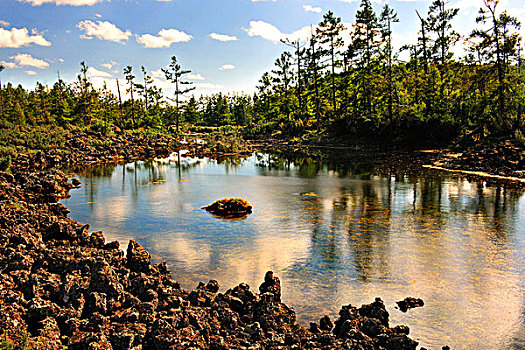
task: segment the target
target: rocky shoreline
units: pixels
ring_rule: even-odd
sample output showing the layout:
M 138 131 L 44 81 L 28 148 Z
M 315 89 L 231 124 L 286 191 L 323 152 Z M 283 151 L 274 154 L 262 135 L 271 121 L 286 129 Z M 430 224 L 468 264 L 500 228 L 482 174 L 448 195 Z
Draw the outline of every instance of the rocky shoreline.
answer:
M 268 271 L 257 293 L 244 283 L 223 293 L 219 293 L 219 282 L 200 283 L 193 291 L 184 291 L 169 272 L 165 263 L 153 264 L 147 251 L 135 241 L 130 241 L 125 255 L 118 242 L 106 242 L 102 232 L 89 232 L 89 225 L 82 226 L 68 217 L 69 210 L 57 201 L 68 196 L 73 184 L 56 168 L 60 166 L 73 167 L 89 164 L 123 161 L 167 155 L 179 146 L 176 142 L 161 136 L 148 139 L 141 135 L 128 136 L 120 135 L 108 140 L 91 142 L 104 136 L 76 133 L 66 143 L 66 150 L 54 150 L 29 156 L 20 155 L 13 161 L 12 174 L 0 172 L 0 348 L 39 349 L 198 349 L 416 349 L 418 343 L 408 337 L 409 329 L 405 326 L 390 327 L 388 312 L 380 299 L 359 308 L 348 305 L 341 307 L 338 319 L 333 321 L 327 316 L 306 328 L 296 323 L 294 310 L 281 302 L 280 280 Z
M 134 133 L 121 132 L 117 130 L 112 136 L 106 136 L 98 132 L 71 131 L 68 136 L 62 149 L 50 149 L 30 154 L 19 153 L 14 158 L 11 168 L 14 172 L 53 169 L 69 169 L 74 170 L 93 165 L 121 163 L 126 163 L 142 159 L 151 159 L 157 157 L 166 157 L 174 151 L 180 148 L 180 143 L 174 139 L 160 134 Z
M 254 148 L 272 152 L 276 151 L 303 154 L 335 154 L 337 158 L 344 155 L 369 158 L 369 163 L 382 170 L 393 171 L 397 168 L 419 172 L 425 169 L 430 169 L 434 171 L 443 171 L 475 181 L 484 181 L 489 185 L 502 186 L 521 189 L 525 188 L 525 146 L 516 140 L 508 137 L 486 139 L 478 142 L 466 141 L 459 141 L 452 144 L 450 148 L 429 150 L 410 150 L 396 149 L 389 145 L 378 144 L 362 145 L 348 145 L 343 142 L 338 144 L 328 143 L 306 144 L 298 141 L 276 140 L 253 140 Z

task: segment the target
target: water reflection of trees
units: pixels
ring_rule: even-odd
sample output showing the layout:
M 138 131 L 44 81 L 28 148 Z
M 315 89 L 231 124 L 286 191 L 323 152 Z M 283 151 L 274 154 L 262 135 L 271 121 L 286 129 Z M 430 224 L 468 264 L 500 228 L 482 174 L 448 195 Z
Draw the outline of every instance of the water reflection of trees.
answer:
M 299 177 L 310 178 L 316 177 L 321 173 L 334 173 L 341 177 L 345 177 L 353 175 L 359 175 L 364 179 L 370 178 L 373 175 L 380 175 L 385 174 L 384 167 L 379 166 L 376 161 L 371 160 L 370 155 L 364 158 L 362 154 L 358 156 L 356 155 L 352 157 L 345 155 L 327 157 L 319 153 L 315 153 L 309 155 L 289 153 L 258 153 L 256 156 L 256 164 L 260 169 L 261 173 L 266 175 L 268 171 L 290 172 L 293 169 Z
M 379 187 L 377 183 L 369 181 L 364 181 L 362 186 L 354 191 L 347 191 L 346 195 L 349 196 L 354 205 L 349 208 L 348 214 L 349 216 L 347 232 L 348 236 L 348 243 L 353 255 L 353 263 L 357 273 L 358 278 L 363 281 L 369 281 L 375 272 L 377 279 L 386 279 L 389 274 L 389 237 L 390 233 L 391 193 L 390 186 L 382 184 Z
M 521 317 L 517 324 L 517 327 L 513 330 L 513 334 L 511 336 L 509 349 L 517 350 L 520 349 L 520 350 L 525 349 L 525 304 L 522 308 L 521 313 Z
M 139 199 L 140 187 L 142 186 L 163 184 L 163 182 L 177 179 L 181 181 L 184 174 L 188 174 L 192 169 L 199 166 L 204 160 L 184 157 L 180 157 L 164 159 L 154 159 L 143 161 L 137 161 L 122 165 L 117 165 L 113 164 L 92 166 L 92 167 L 80 169 L 77 173 L 84 183 L 83 187 L 87 198 L 92 206 L 97 199 L 100 190 L 104 188 L 111 188 L 119 182 L 122 196 L 129 192 L 135 205 Z M 173 173 L 174 168 L 178 174 Z
M 500 187 L 488 188 L 481 184 L 468 183 L 468 188 L 461 189 L 465 182 L 442 177 L 390 176 L 374 180 L 356 181 L 341 187 L 332 196 L 305 198 L 302 210 L 308 214 L 312 245 L 311 252 L 312 260 L 320 262 L 323 268 L 334 270 L 343 269 L 345 264 L 350 264 L 344 259 L 350 259 L 359 279 L 363 281 L 388 279 L 391 275 L 392 234 L 403 235 L 405 231 L 408 237 L 403 238 L 415 245 L 412 249 L 416 252 L 423 269 L 432 269 L 443 259 L 450 258 L 448 250 L 454 235 L 463 235 L 458 229 L 451 226 L 460 223 L 473 229 L 499 251 L 506 249 L 506 234 L 513 226 L 518 215 L 518 203 L 520 193 Z M 317 183 L 315 179 L 305 190 L 310 191 L 316 189 Z M 475 270 L 478 262 L 467 259 L 466 263 L 472 265 L 470 269 Z M 476 219 L 476 226 L 471 225 L 471 219 Z M 341 239 L 346 231 L 346 244 Z M 406 221 L 399 221 L 402 216 Z

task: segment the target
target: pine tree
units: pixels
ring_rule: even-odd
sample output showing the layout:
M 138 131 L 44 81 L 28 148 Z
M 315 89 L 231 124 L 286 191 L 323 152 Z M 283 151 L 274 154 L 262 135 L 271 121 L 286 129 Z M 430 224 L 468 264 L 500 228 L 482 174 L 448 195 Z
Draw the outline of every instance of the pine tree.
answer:
M 421 50 L 423 58 L 423 64 L 425 75 L 429 74 L 428 73 L 429 52 L 428 47 L 429 38 L 428 37 L 428 24 L 427 19 L 422 17 L 416 9 L 416 13 L 419 19 L 421 24 L 420 37 L 418 37 L 418 41 L 421 42 Z
M 256 86 L 258 92 L 261 97 L 262 102 L 265 107 L 263 113 L 263 114 L 268 121 L 271 111 L 271 97 L 270 99 L 271 93 L 272 81 L 269 73 L 265 71 L 259 80 L 260 85 Z
M 510 59 L 516 56 L 516 53 L 519 36 L 517 32 L 520 28 L 520 23 L 516 18 L 509 15 L 505 11 L 498 15 L 497 8 L 500 0 L 483 0 L 484 4 L 484 8 L 480 8 L 476 23 L 481 24 L 491 23 L 488 29 L 475 29 L 470 36 L 481 40 L 478 44 L 484 60 L 494 64 L 497 72 L 497 82 L 498 80 L 497 93 L 498 106 L 495 118 L 495 125 L 501 125 L 501 121 L 506 115 L 507 110 L 506 106 L 507 77 L 507 72 L 510 63 Z
M 91 85 L 87 77 L 88 67 L 83 60 L 81 63 L 81 76 L 80 73 L 77 77 L 78 82 L 81 93 L 81 111 L 83 115 L 84 125 L 88 127 L 91 123 L 91 103 L 89 89 Z
M 192 95 L 189 99 L 184 108 L 183 115 L 184 121 L 185 121 L 193 125 L 198 123 L 200 118 L 200 113 L 199 113 L 197 100 L 196 100 L 194 95 Z
M 289 99 L 288 95 L 289 93 L 290 85 L 293 79 L 293 73 L 291 69 L 291 54 L 286 51 L 275 61 L 275 69 L 271 71 L 274 75 L 273 80 L 280 96 L 281 106 L 281 112 L 288 116 L 290 112 L 289 103 Z
M 180 114 L 179 97 L 195 89 L 195 87 L 192 87 L 181 89 L 181 86 L 188 85 L 192 84 L 192 82 L 182 80 L 183 76 L 191 72 L 190 70 L 182 70 L 180 65 L 177 62 L 176 56 L 171 56 L 171 62 L 168 67 L 170 68 L 168 69 L 161 68 L 167 80 L 175 84 L 175 93 L 174 91 L 176 106 L 176 129 L 177 135 L 179 132 L 179 122 Z
M 338 49 L 342 47 L 344 43 L 340 35 L 345 28 L 341 23 L 341 17 L 335 17 L 332 11 L 328 11 L 323 17 L 323 21 L 318 24 L 317 33 L 319 36 L 319 40 L 320 44 L 327 44 L 328 46 L 327 52 L 330 56 L 331 78 L 331 89 L 332 109 L 335 116 L 337 112 L 335 78 L 335 68 L 340 65 L 340 61 L 336 58 L 339 54 Z
M 320 65 L 321 53 L 318 46 L 319 38 L 312 31 L 309 42 L 309 46 L 307 50 L 308 64 L 308 70 L 310 74 L 310 77 L 313 82 L 314 88 L 314 96 L 315 114 L 315 118 L 317 122 L 317 128 L 320 129 L 321 125 L 320 101 L 319 86 L 319 76 L 318 72 L 323 67 Z
M 302 76 L 303 68 L 302 64 L 304 59 L 303 57 L 305 53 L 305 47 L 304 49 L 305 44 L 298 39 L 294 41 L 290 41 L 287 37 L 285 40 L 281 40 L 283 43 L 294 48 L 295 50 L 295 62 L 297 69 L 296 78 L 297 76 L 296 83 L 296 96 L 298 100 L 298 104 L 299 116 L 301 118 L 303 114 L 302 89 L 303 84 L 302 81 Z
M 385 50 L 384 56 L 386 57 L 387 71 L 388 93 L 388 111 L 390 130 L 392 135 L 393 121 L 393 85 L 392 62 L 393 51 L 392 48 L 392 31 L 391 27 L 392 23 L 396 23 L 400 21 L 399 20 L 396 13 L 394 9 L 390 8 L 388 4 L 385 4 L 382 10 L 381 15 L 379 20 L 381 31 L 381 35 L 383 39 Z
M 359 116 L 367 118 L 372 118 L 372 88 L 370 80 L 376 67 L 376 61 L 380 40 L 380 30 L 378 20 L 370 0 L 361 0 L 360 8 L 356 13 L 356 23 L 355 28 L 351 36 L 351 41 L 348 48 L 347 57 L 355 62 L 357 67 L 356 83 L 357 88 L 360 92 L 360 97 L 357 104 L 362 106 L 361 111 L 357 111 Z M 366 112 L 366 116 L 363 116 L 362 112 Z
M 5 113 L 4 106 L 3 92 L 3 89 L 1 79 L 0 77 L 0 101 L 1 111 L 2 117 Z M 6 68 L 2 65 L 0 65 L 0 73 Z
M 143 84 L 135 84 L 135 86 L 139 94 L 143 96 L 145 105 L 145 111 L 149 113 L 149 109 L 150 103 L 152 99 L 152 93 L 153 79 L 147 72 L 144 66 L 141 66 L 141 70 L 143 74 Z
M 129 86 L 126 91 L 126 92 L 130 93 L 131 101 L 131 110 L 132 122 L 134 128 L 136 126 L 136 122 L 134 106 L 134 98 L 133 93 L 134 89 L 134 85 L 133 81 L 135 77 L 132 73 L 132 66 L 128 66 L 124 68 L 124 73 L 127 83 L 128 81 Z
M 434 32 L 437 37 L 434 41 L 434 44 L 432 50 L 433 55 L 439 58 L 441 65 L 444 65 L 446 61 L 452 57 L 451 49 L 460 37 L 458 33 L 452 29 L 452 25 L 451 22 L 458 13 L 459 9 L 457 8 L 447 9 L 446 5 L 450 2 L 446 0 L 434 0 L 430 6 L 427 18 L 428 18 L 428 27 L 431 32 Z

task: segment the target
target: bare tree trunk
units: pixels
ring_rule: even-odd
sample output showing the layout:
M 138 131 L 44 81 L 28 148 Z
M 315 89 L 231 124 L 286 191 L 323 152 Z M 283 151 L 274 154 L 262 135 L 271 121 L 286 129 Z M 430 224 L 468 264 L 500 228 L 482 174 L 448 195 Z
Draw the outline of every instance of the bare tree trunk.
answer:
M 334 48 L 333 37 L 331 37 L 331 59 L 332 85 L 332 106 L 334 113 L 334 118 L 337 113 L 336 97 L 335 90 L 335 55 Z
M 1 111 L 2 117 L 5 117 L 4 103 L 3 96 L 3 89 L 1 79 L 0 80 L 0 99 Z
M 177 136 L 179 133 L 179 86 L 177 77 L 175 81 L 176 85 L 176 128 Z
M 132 117 L 132 121 L 134 128 L 135 126 L 135 118 L 134 103 L 133 92 L 133 88 L 132 84 L 130 89 L 131 99 L 131 103 Z
M 425 21 L 420 15 L 418 11 L 416 9 L 416 12 L 421 22 L 421 30 L 423 47 L 423 51 L 424 67 L 425 74 L 428 74 L 428 60 L 427 45 L 427 41 L 425 27 Z
M 297 65 L 298 75 L 297 90 L 299 106 L 299 114 L 301 117 L 302 111 L 302 101 L 301 80 L 301 60 L 300 43 L 298 39 L 297 42 Z
M 120 90 L 118 78 L 117 80 L 116 78 L 117 86 L 119 101 L 120 118 L 122 119 L 123 117 L 123 111 L 121 95 Z

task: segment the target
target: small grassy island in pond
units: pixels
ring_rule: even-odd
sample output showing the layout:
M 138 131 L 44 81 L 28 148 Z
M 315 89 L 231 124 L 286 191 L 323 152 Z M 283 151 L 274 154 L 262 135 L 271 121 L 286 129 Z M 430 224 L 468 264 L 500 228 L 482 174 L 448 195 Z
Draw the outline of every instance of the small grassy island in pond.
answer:
M 220 216 L 226 218 L 243 218 L 248 216 L 252 211 L 252 207 L 249 202 L 241 198 L 225 198 L 216 201 L 209 205 L 201 208 L 215 215 Z

